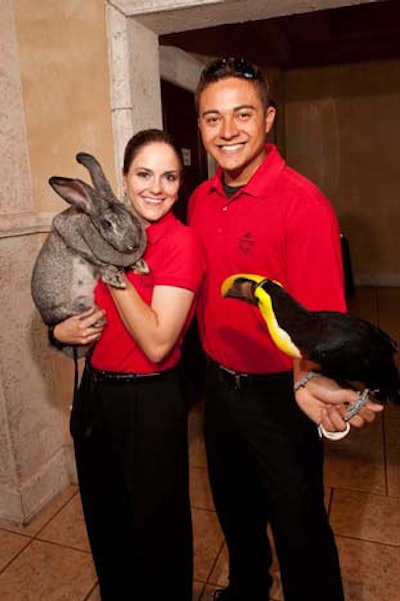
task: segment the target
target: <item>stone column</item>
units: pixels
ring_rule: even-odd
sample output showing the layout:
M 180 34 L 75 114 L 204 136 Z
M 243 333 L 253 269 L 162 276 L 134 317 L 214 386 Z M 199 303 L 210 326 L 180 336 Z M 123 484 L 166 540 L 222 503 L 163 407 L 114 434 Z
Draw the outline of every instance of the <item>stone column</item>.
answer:
M 111 83 L 111 102 L 115 158 L 115 170 L 117 174 L 119 191 L 121 192 L 121 172 L 124 150 L 126 143 L 133 134 L 139 130 L 147 128 L 162 128 L 162 120 L 158 35 L 133 19 L 123 14 L 112 6 L 107 5 L 107 21 L 109 44 L 109 64 Z
M 43 232 L 48 231 L 50 219 L 47 215 L 36 215 L 33 206 L 20 75 L 12 0 L 1 0 L 0 45 L 2 68 L 0 76 L 0 180 L 2 184 L 0 188 L 0 323 L 1 341 L 0 364 L 0 519 L 19 524 L 26 522 L 55 494 L 70 481 L 61 413 L 57 404 L 54 383 L 54 365 L 46 338 L 46 332 L 32 303 L 30 292 L 31 267 L 41 245 Z

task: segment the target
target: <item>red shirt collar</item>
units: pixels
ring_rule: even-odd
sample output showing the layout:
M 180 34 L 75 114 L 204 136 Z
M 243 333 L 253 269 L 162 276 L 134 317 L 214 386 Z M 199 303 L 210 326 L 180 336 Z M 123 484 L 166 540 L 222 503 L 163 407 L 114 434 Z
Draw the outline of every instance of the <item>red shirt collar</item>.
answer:
M 280 155 L 275 145 L 271 144 L 265 144 L 266 157 L 261 165 L 255 172 L 245 186 L 240 189 L 240 193 L 244 193 L 255 196 L 266 195 L 273 190 L 278 179 L 282 171 L 285 167 L 286 163 Z M 209 181 L 209 193 L 215 191 L 221 195 L 225 196 L 222 183 L 222 168 L 218 167 L 216 173 Z
M 158 221 L 150 225 L 146 228 L 146 232 L 147 240 L 149 244 L 154 244 L 161 237 L 162 237 L 169 228 L 173 226 L 177 219 L 171 211 L 163 217 Z

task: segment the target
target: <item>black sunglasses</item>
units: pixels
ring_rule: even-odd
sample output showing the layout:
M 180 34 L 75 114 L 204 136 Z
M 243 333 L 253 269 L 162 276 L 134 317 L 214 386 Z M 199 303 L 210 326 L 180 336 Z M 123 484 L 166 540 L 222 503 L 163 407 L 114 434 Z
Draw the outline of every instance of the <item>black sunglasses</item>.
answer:
M 200 78 L 206 81 L 215 77 L 220 73 L 217 73 L 227 67 L 232 71 L 232 74 L 248 79 L 253 80 L 261 79 L 261 72 L 256 66 L 248 62 L 243 58 L 228 57 L 228 58 L 217 59 L 205 67 Z

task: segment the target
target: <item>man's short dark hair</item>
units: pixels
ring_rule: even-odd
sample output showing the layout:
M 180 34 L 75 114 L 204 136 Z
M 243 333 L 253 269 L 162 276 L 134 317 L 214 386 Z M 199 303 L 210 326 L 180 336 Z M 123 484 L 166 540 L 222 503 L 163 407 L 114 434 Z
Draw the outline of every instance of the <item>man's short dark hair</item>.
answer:
M 271 103 L 269 83 L 259 68 L 242 57 L 229 57 L 217 59 L 206 65 L 201 74 L 199 82 L 195 92 L 195 104 L 197 115 L 199 112 L 199 102 L 201 94 L 209 84 L 228 78 L 236 78 L 245 79 L 253 83 L 258 92 L 264 106 L 266 109 Z

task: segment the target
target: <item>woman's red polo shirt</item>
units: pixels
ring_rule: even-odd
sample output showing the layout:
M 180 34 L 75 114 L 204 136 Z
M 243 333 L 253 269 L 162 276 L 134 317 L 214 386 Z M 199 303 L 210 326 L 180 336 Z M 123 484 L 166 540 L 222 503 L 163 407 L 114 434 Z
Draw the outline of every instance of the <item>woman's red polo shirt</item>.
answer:
M 154 287 L 158 285 L 174 286 L 188 289 L 196 293 L 203 277 L 205 262 L 199 241 L 192 229 L 182 224 L 173 214 L 169 213 L 160 221 L 149 226 L 146 230 L 148 242 L 144 258 L 150 269 L 150 274 L 142 275 L 128 271 L 127 276 L 143 300 L 150 304 Z M 194 302 L 186 321 L 184 329 L 176 343 L 168 355 L 162 362 L 155 364 L 150 361 L 124 326 L 107 286 L 100 280 L 95 288 L 95 301 L 98 307 L 105 310 L 107 323 L 100 339 L 95 346 L 91 358 L 91 364 L 98 369 L 131 373 L 149 373 L 170 369 L 176 365 L 180 357 L 180 348 L 183 336 L 189 324 L 195 309 Z

